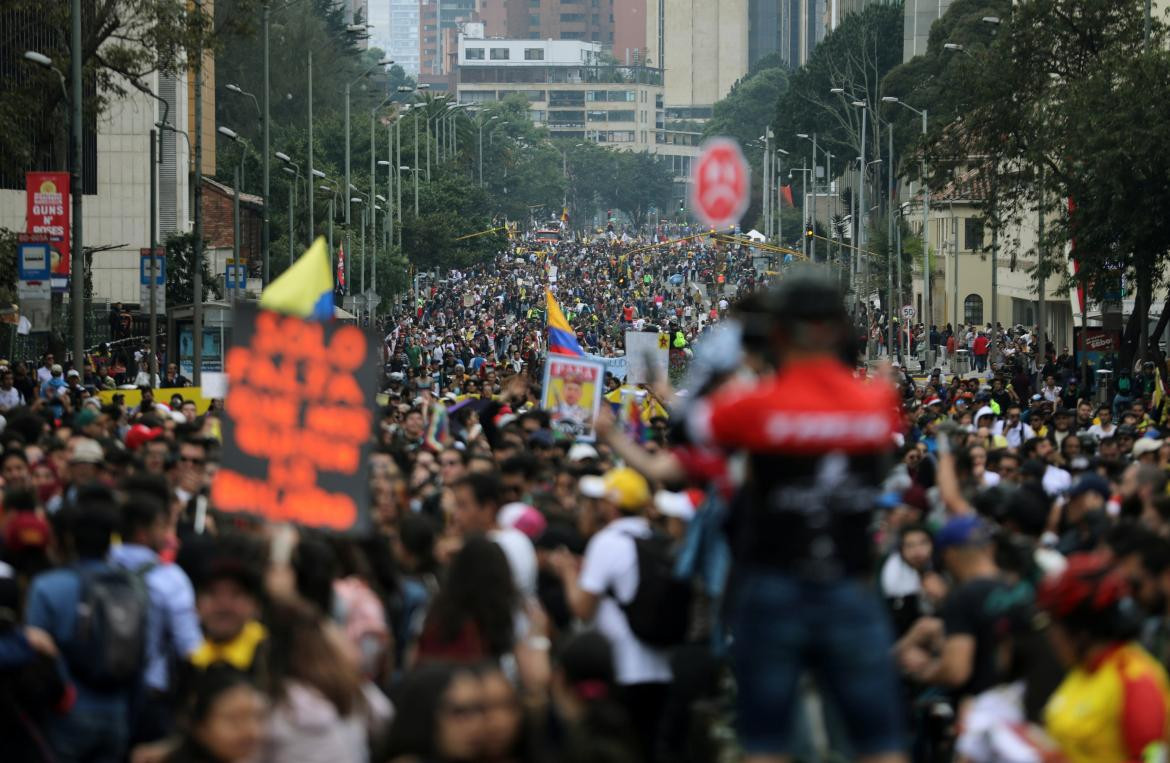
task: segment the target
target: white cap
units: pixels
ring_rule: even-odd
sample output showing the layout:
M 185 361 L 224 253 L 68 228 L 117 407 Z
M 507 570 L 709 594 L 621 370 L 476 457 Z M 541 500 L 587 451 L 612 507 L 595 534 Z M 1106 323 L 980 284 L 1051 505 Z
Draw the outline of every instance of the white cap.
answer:
M 581 495 L 590 498 L 603 498 L 606 494 L 606 486 L 603 478 L 596 475 L 585 475 L 578 481 L 578 489 Z
M 598 459 L 599 455 L 596 449 L 591 445 L 587 443 L 575 443 L 568 451 L 567 457 L 570 462 L 575 462 L 588 459 Z
M 685 493 L 660 490 L 654 495 L 654 503 L 659 513 L 664 516 L 677 518 L 687 522 L 694 518 L 695 511 L 692 501 Z

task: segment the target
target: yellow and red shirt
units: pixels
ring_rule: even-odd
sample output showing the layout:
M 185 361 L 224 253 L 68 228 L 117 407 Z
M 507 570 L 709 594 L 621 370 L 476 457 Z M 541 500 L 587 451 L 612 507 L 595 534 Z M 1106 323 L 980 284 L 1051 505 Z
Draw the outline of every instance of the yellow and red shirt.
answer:
M 1170 725 L 1170 683 L 1162 666 L 1137 643 L 1118 643 L 1088 665 L 1076 667 L 1069 673 L 1050 699 L 1044 712 L 1047 731 L 1071 763 L 1119 763 L 1161 759 Z

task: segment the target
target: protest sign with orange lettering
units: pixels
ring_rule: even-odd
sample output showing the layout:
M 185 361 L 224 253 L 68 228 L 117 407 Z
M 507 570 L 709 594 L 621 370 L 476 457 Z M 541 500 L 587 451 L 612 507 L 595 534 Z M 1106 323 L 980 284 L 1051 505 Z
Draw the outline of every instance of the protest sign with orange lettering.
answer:
M 212 505 L 221 511 L 252 513 L 273 522 L 289 522 L 338 531 L 363 530 L 368 527 L 368 488 L 365 473 L 372 433 L 378 344 L 357 326 L 311 321 L 262 310 L 246 303 L 235 306 L 233 345 L 226 357 L 225 369 L 230 381 L 223 417 L 223 464 L 217 473 L 211 491 Z

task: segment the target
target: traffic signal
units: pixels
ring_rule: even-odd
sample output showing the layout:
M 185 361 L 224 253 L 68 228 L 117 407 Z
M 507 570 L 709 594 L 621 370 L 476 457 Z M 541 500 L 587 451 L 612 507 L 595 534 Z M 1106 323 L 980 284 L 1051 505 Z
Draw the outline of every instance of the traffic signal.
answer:
M 805 230 L 804 234 L 806 238 L 812 238 L 815 234 L 813 226 L 810 224 L 806 223 Z

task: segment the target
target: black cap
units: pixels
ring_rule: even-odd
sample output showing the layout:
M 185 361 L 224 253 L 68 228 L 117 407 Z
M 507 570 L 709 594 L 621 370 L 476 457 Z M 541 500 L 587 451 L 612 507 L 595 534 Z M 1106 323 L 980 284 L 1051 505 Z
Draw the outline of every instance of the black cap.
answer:
M 847 321 L 843 294 L 833 281 L 819 274 L 805 271 L 786 276 L 769 294 L 766 301 L 768 312 L 775 318 L 794 321 Z

